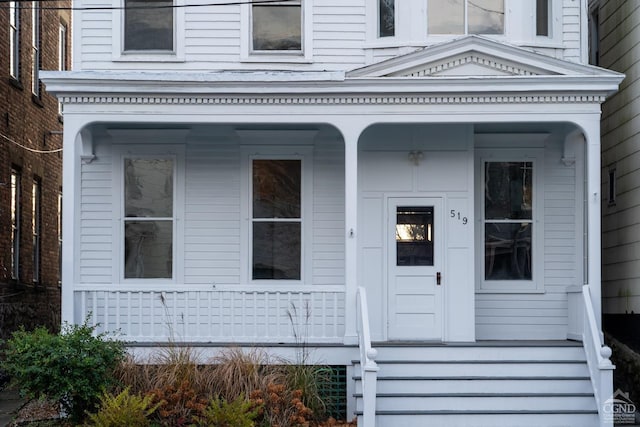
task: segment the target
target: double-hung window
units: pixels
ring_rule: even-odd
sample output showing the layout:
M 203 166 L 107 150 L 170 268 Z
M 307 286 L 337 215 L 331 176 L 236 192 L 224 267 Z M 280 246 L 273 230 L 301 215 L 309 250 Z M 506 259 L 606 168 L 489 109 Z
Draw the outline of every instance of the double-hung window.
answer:
M 12 169 L 11 172 L 10 182 L 11 188 L 10 208 L 11 224 L 11 278 L 18 281 L 20 277 L 20 251 L 21 229 L 21 176 L 20 171 L 16 169 Z
M 153 51 L 160 52 L 167 51 L 172 52 L 175 50 L 174 43 L 174 5 L 173 0 L 124 0 L 124 36 L 123 47 L 124 51 L 141 51 L 146 52 Z
M 31 49 L 32 53 L 32 62 L 31 85 L 32 94 L 36 97 L 40 97 L 40 84 L 39 73 L 41 58 L 40 33 L 40 25 L 41 21 L 40 16 L 40 8 L 39 1 L 32 1 L 32 6 L 31 10 L 32 16 L 32 45 Z
M 543 236 L 542 231 L 543 223 L 540 213 L 540 201 L 538 195 L 541 185 L 539 173 L 537 169 L 538 157 L 515 157 L 497 157 L 481 159 L 479 166 L 481 174 L 481 192 L 479 196 L 479 215 L 481 220 L 479 230 L 482 247 L 482 274 L 480 288 L 487 291 L 510 292 L 535 292 L 545 289 L 540 269 L 543 257 L 539 251 Z
M 41 182 L 39 178 L 34 178 L 32 185 L 32 242 L 33 264 L 33 282 L 40 282 L 41 248 Z
M 294 53 L 303 51 L 303 25 L 302 0 L 294 0 L 285 2 L 256 3 L 251 6 L 251 50 L 254 52 L 269 52 Z
M 251 164 L 252 187 L 251 220 L 251 280 L 271 279 L 280 280 L 302 280 L 302 159 L 252 159 Z
M 175 157 L 124 157 L 122 165 L 124 190 L 122 193 L 124 213 L 122 227 L 122 235 L 124 239 L 124 279 L 172 279 L 174 275 L 174 199 Z
M 8 7 L 9 11 L 9 36 L 10 76 L 17 80 L 20 80 L 20 7 L 18 1 L 9 1 Z
M 428 0 L 427 17 L 428 33 L 432 35 L 471 34 L 504 34 L 504 21 L 505 11 L 504 0 Z

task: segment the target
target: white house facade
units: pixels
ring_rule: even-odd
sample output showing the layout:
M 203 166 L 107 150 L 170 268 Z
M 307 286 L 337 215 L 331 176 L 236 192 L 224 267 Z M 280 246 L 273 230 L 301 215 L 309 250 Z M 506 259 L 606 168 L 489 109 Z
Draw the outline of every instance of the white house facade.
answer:
M 282 353 L 295 348 L 294 328 L 303 326 L 306 340 L 325 363 L 347 366 L 347 412 L 365 426 L 425 425 L 470 426 L 612 425 L 603 404 L 611 394 L 611 364 L 600 331 L 600 108 L 606 97 L 616 91 L 623 75 L 586 65 L 586 7 L 580 1 L 306 0 L 213 3 L 184 0 L 159 0 L 151 4 L 135 0 L 82 0 L 74 3 L 74 72 L 43 72 L 48 91 L 57 94 L 64 107 L 64 173 L 63 320 L 80 323 L 88 316 L 106 330 L 120 330 L 134 351 L 177 340 L 213 352 L 226 345 L 263 346 Z

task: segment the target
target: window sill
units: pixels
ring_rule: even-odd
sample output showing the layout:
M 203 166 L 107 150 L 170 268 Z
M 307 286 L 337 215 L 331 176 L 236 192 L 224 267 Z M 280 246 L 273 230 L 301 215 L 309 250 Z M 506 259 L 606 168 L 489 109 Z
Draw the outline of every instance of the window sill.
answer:
M 41 97 L 34 94 L 32 94 L 31 99 L 32 97 L 32 102 L 36 105 L 41 108 L 43 108 L 45 107 L 43 102 L 42 101 Z
M 312 59 L 298 53 L 289 55 L 287 54 L 282 54 L 276 53 L 272 54 L 266 53 L 253 53 L 243 56 L 239 61 L 246 63 L 299 63 L 308 64 L 312 63 Z
M 543 288 L 523 287 L 525 286 L 517 287 L 517 285 L 507 285 L 500 287 L 494 287 L 496 288 L 486 286 L 480 288 L 476 288 L 476 294 L 544 294 L 545 290 Z
M 10 85 L 17 89 L 22 90 L 24 90 L 24 88 L 21 82 L 13 77 L 11 75 L 8 80 Z
M 122 53 L 118 56 L 113 57 L 113 62 L 148 62 L 171 63 L 181 63 L 186 61 L 180 56 L 173 52 L 167 53 L 143 53 L 137 52 L 135 53 Z

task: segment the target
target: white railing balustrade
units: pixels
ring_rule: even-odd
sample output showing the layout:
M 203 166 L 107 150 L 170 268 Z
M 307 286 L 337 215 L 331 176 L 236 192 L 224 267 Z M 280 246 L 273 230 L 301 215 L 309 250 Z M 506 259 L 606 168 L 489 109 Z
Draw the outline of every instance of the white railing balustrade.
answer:
M 122 340 L 132 342 L 176 342 L 294 343 L 301 338 L 310 343 L 339 343 L 343 341 L 345 328 L 345 297 L 343 287 L 328 287 L 300 290 L 282 289 L 278 290 L 253 287 L 226 287 L 221 289 L 191 288 L 176 285 L 165 290 L 145 288 L 120 290 L 114 289 L 77 288 L 74 292 L 75 322 L 81 323 L 90 316 L 90 323 L 97 326 L 98 331 L 118 332 Z M 304 336 L 295 337 L 294 330 Z
M 615 367 L 610 360 L 611 350 L 604 342 L 603 336 L 597 324 L 588 284 L 582 287 L 584 317 L 583 328 L 583 345 L 585 349 L 591 379 L 597 404 L 601 427 L 609 427 L 613 426 L 612 418 L 613 414 L 604 407 L 605 401 L 613 396 L 613 371 Z
M 367 427 L 375 427 L 376 398 L 377 374 L 379 369 L 375 361 L 377 355 L 377 351 L 371 347 L 370 330 L 366 290 L 362 287 L 358 287 L 356 300 L 357 308 L 357 329 L 359 341 L 360 362 L 362 391 L 363 396 L 362 417 L 362 426 Z

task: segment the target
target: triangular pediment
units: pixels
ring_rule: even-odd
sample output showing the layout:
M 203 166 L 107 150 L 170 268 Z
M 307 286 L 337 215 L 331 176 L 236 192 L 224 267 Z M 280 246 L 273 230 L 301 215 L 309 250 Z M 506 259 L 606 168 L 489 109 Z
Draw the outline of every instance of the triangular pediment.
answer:
M 608 72 L 599 68 L 578 64 L 540 54 L 533 51 L 483 37 L 473 35 L 421 49 L 349 72 L 347 77 L 460 77 L 475 76 L 496 77 L 519 76 L 596 75 Z

